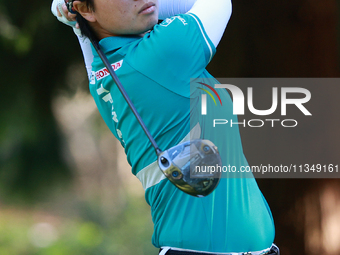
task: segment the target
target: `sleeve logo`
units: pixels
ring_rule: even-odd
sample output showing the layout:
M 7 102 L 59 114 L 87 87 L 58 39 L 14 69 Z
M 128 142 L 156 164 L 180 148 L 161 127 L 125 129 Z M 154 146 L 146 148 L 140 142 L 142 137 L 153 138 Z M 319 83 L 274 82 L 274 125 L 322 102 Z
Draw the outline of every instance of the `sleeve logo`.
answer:
M 93 71 L 92 70 L 89 78 L 90 82 L 90 84 L 95 84 L 95 72 Z
M 167 27 L 168 26 L 176 19 L 180 20 L 183 24 L 184 26 L 187 25 L 188 25 L 188 24 L 185 19 L 179 16 L 174 16 L 170 18 L 166 18 L 160 25 L 164 27 Z

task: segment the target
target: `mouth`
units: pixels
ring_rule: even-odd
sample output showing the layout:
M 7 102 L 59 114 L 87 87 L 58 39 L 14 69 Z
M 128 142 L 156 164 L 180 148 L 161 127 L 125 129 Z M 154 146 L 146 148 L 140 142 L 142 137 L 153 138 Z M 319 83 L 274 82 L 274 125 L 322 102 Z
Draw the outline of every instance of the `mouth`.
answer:
M 155 3 L 149 2 L 144 5 L 143 6 L 138 13 L 139 14 L 148 14 L 153 13 L 156 9 Z

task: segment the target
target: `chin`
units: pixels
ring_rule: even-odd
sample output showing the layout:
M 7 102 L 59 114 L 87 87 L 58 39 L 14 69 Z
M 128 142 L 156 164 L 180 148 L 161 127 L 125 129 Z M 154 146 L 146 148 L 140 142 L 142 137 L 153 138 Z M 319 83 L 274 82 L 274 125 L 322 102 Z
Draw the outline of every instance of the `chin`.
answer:
M 153 28 L 158 22 L 158 20 L 153 21 L 155 20 L 151 21 L 145 26 L 144 27 L 144 28 L 140 30 L 140 33 L 144 33 L 153 29 Z
M 148 25 L 148 30 L 154 29 L 153 28 L 158 22 L 158 15 L 151 20 L 150 21 Z

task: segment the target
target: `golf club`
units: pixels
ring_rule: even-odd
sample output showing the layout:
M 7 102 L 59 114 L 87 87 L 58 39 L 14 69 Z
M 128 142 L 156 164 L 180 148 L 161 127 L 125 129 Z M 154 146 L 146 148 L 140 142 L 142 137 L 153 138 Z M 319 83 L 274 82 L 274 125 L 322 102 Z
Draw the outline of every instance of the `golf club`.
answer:
M 89 38 L 92 44 L 117 86 L 145 133 L 154 148 L 158 158 L 157 161 L 160 169 L 167 179 L 169 179 L 177 188 L 190 195 L 197 197 L 203 197 L 209 195 L 217 186 L 221 177 L 221 171 L 211 171 L 222 164 L 220 155 L 216 146 L 211 141 L 199 139 L 189 141 L 181 143 L 164 151 L 160 150 L 156 142 L 148 130 L 146 126 L 126 92 L 118 77 L 114 71 L 106 56 L 100 48 L 98 41 L 92 38 Z M 73 7 L 73 0 L 65 0 L 68 10 L 74 12 Z

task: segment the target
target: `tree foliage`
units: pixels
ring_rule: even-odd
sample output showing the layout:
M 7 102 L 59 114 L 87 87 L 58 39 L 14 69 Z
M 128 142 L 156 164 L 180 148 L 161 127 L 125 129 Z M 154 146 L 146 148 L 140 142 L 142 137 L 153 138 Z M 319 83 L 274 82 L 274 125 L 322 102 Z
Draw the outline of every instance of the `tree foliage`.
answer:
M 72 31 L 66 27 L 58 23 L 50 11 L 50 1 L 19 1 L 3 1 L 0 5 L 0 71 L 1 75 L 0 112 L 0 183 L 2 199 L 6 199 L 8 194 L 12 198 L 19 198 L 29 200 L 42 198 L 47 189 L 43 189 L 57 182 L 69 179 L 73 175 L 64 162 L 62 156 L 60 135 L 51 108 L 51 100 L 58 89 L 65 88 L 65 80 L 67 67 L 73 63 L 81 61 L 81 55 L 76 40 L 72 40 Z

